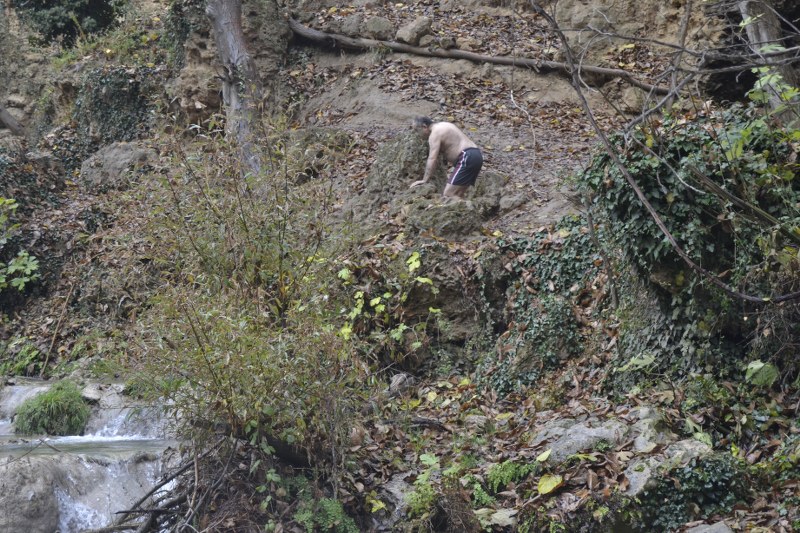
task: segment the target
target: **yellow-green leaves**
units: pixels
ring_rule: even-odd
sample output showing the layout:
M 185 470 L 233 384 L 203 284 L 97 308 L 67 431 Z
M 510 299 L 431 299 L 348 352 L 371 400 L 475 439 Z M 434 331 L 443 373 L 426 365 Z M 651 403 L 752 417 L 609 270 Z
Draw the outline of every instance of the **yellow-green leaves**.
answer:
M 409 273 L 412 273 L 419 269 L 421 265 L 421 261 L 419 252 L 414 251 L 411 255 L 406 261 Z
M 545 474 L 539 481 L 537 487 L 539 494 L 544 495 L 548 494 L 552 492 L 561 486 L 563 482 L 563 478 L 561 475 L 553 474 Z

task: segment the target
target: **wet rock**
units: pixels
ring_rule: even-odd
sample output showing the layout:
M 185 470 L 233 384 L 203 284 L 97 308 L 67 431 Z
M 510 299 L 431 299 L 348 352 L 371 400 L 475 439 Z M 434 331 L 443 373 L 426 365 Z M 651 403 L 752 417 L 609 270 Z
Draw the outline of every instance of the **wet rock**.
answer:
M 390 40 L 395 34 L 395 30 L 394 26 L 390 20 L 383 17 L 374 16 L 367 19 L 364 24 L 363 33 L 368 37 L 380 40 Z
M 59 522 L 58 504 L 53 486 L 57 478 L 63 477 L 58 470 L 36 458 L 25 458 L 14 460 L 5 459 L 0 466 L 0 531 L 10 532 L 49 533 L 58 530 Z
M 81 168 L 80 182 L 85 189 L 93 191 L 123 190 L 127 187 L 131 178 L 131 171 L 156 162 L 159 157 L 154 150 L 136 142 L 117 142 L 101 149 L 84 162 Z
M 419 44 L 422 37 L 430 33 L 432 24 L 432 20 L 428 17 L 418 17 L 418 18 L 402 27 L 397 31 L 396 40 L 402 42 L 415 46 Z
M 99 403 L 103 395 L 102 391 L 100 389 L 100 385 L 96 384 L 92 384 L 85 386 L 81 393 L 82 398 L 88 402 L 94 404 Z

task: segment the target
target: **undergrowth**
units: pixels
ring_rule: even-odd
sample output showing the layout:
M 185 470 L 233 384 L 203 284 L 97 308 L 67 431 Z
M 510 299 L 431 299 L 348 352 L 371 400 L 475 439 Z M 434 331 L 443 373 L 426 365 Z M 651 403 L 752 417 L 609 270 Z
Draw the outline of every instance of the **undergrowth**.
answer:
M 583 351 L 583 339 L 573 306 L 581 306 L 581 297 L 590 282 L 597 277 L 601 262 L 585 223 L 580 217 L 566 216 L 551 231 L 538 233 L 532 237 L 498 241 L 499 254 L 506 262 L 504 266 L 510 277 L 506 291 L 507 304 L 505 320 L 508 324 L 506 331 L 498 338 L 496 349 L 481 362 L 478 374 L 496 390 L 505 393 L 521 389 L 534 384 L 548 372 Z

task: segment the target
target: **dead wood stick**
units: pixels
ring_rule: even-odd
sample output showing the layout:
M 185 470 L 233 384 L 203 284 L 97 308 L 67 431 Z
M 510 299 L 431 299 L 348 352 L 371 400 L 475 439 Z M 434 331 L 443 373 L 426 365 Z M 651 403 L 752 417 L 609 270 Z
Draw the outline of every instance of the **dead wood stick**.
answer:
M 75 282 L 73 282 L 70 287 L 68 294 L 62 307 L 61 313 L 54 332 L 44 363 L 40 372 L 40 378 L 43 376 L 47 366 L 59 332 L 64 319 L 68 304 L 74 290 Z
M 431 57 L 437 57 L 455 59 L 464 59 L 475 62 L 525 67 L 547 71 L 555 71 L 571 74 L 571 66 L 565 63 L 524 58 L 484 55 L 457 49 L 428 48 L 409 45 L 393 41 L 386 41 L 362 38 L 352 38 L 343 35 L 323 32 L 303 25 L 290 17 L 289 24 L 292 31 L 298 36 L 316 43 L 336 48 L 356 50 L 366 50 L 383 47 L 399 52 Z M 655 94 L 665 94 L 669 93 L 669 88 L 656 86 L 637 79 L 628 72 L 623 70 L 603 67 L 582 65 L 579 70 L 585 72 L 611 78 L 619 78 L 634 86 Z

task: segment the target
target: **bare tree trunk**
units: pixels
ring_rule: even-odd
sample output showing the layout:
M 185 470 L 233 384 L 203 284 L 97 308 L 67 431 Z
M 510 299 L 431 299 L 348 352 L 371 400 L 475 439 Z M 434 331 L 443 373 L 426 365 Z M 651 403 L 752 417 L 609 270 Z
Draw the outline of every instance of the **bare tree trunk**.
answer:
M 2 124 L 6 127 L 15 135 L 23 137 L 25 136 L 25 128 L 8 112 L 6 108 L 0 105 L 0 124 Z
M 261 158 L 254 140 L 255 125 L 260 117 L 260 107 L 262 95 L 262 88 L 259 82 L 253 57 L 247 51 L 242 24 L 241 0 L 208 0 L 206 7 L 206 14 L 210 19 L 220 60 L 225 71 L 223 78 L 223 100 L 226 110 L 226 133 L 238 141 L 246 172 L 257 174 L 261 172 Z
M 797 73 L 791 65 L 779 63 L 783 56 L 770 55 L 765 57 L 763 48 L 772 45 L 783 45 L 783 34 L 779 20 L 770 0 L 740 0 L 737 5 L 745 23 L 744 28 L 752 51 L 767 65 L 775 72 L 781 75 L 784 82 L 797 88 L 799 79 Z M 778 111 L 778 116 L 786 123 L 794 115 L 785 109 L 787 103 L 780 96 L 781 91 L 773 85 L 766 88 L 769 95 L 769 104 L 772 109 Z

